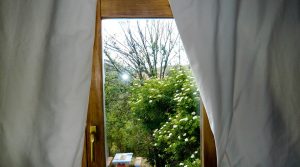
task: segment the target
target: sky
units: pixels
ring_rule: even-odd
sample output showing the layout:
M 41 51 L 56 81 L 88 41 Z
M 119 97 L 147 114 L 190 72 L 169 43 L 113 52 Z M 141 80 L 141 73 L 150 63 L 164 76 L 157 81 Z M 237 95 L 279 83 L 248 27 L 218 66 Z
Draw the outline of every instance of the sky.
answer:
M 141 27 L 145 26 L 146 24 L 146 20 L 148 19 L 105 19 L 103 20 L 102 21 L 102 27 L 103 41 L 107 36 L 112 35 L 116 35 L 120 42 L 121 41 L 125 40 L 122 29 L 120 24 L 128 22 L 130 24 L 131 28 L 134 32 L 135 29 L 137 31 L 136 21 L 139 20 L 140 22 Z M 184 51 L 184 49 L 180 54 L 180 61 L 182 65 L 188 65 L 189 63 L 188 59 Z M 173 23 L 174 31 L 178 31 L 174 19 L 161 19 L 159 20 L 172 21 Z M 176 64 L 175 59 L 173 63 L 171 61 L 171 64 Z

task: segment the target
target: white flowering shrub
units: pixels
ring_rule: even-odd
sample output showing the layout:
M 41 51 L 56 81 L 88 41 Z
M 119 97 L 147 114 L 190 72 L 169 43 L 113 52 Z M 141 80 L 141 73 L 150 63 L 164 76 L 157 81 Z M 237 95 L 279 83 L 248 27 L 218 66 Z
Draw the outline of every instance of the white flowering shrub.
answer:
M 193 165 L 199 167 L 200 163 L 200 156 L 199 152 L 200 148 L 200 127 L 199 108 L 200 98 L 190 71 L 186 69 L 181 68 L 179 69 L 172 69 L 166 78 L 162 79 L 149 79 L 142 84 L 138 83 L 134 83 L 131 90 L 131 98 L 129 103 L 132 111 L 142 122 L 145 127 L 152 135 L 151 149 L 149 151 L 148 159 L 151 164 L 158 166 L 167 166 L 174 167 L 179 166 Z
M 191 163 L 199 167 L 200 160 L 199 149 L 200 138 L 199 133 L 200 133 L 199 124 L 200 119 L 198 115 L 194 112 L 190 113 L 182 111 L 170 117 L 168 121 L 163 124 L 162 127 L 154 131 L 153 135 L 154 139 L 153 145 L 157 154 L 157 159 L 164 161 L 166 166 L 182 166 L 179 164 L 183 164 L 187 165 L 189 162 L 189 167 L 190 167 Z

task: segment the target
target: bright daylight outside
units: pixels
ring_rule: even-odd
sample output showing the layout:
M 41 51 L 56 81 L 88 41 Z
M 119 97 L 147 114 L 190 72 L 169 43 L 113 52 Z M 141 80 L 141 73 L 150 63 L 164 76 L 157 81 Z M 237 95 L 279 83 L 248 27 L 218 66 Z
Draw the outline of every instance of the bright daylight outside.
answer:
M 197 167 L 201 166 L 200 155 L 200 96 L 198 91 L 175 24 L 173 19 L 116 19 L 112 20 L 103 20 L 103 48 L 105 75 L 105 101 L 106 125 L 107 165 L 113 166 L 178 167 Z

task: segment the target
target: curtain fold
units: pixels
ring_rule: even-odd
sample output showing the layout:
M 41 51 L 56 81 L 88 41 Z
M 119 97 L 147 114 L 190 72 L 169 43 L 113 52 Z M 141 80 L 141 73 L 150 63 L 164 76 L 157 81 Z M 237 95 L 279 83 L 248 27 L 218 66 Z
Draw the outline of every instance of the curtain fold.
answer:
M 239 166 L 289 167 L 300 166 L 300 86 L 300 2 L 296 0 L 228 0 L 224 1 L 218 0 L 169 0 L 173 14 L 191 64 L 192 69 L 197 80 L 201 95 L 208 114 L 210 124 L 215 137 L 218 161 L 218 166 L 226 167 Z
M 45 1 L 33 0 L 29 1 L 19 0 L 0 0 L 0 7 L 0 151 L 0 167 L 66 167 L 81 166 L 83 141 L 90 84 L 92 53 L 96 6 L 96 0 L 57 0 Z

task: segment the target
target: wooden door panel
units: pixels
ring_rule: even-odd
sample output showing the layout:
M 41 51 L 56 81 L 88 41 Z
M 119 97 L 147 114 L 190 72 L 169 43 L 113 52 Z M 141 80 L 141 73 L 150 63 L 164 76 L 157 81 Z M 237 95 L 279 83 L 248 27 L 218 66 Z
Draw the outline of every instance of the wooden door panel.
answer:
M 82 167 L 105 167 L 106 163 L 105 149 L 104 108 L 104 99 L 103 82 L 104 78 L 103 73 L 101 34 L 101 20 L 107 18 L 171 18 L 173 17 L 168 0 L 97 0 L 96 22 L 95 27 L 95 36 L 93 54 L 92 75 L 87 119 L 85 136 L 85 140 L 82 161 Z M 213 167 L 217 164 L 215 153 L 214 141 L 205 111 L 204 111 L 202 119 L 203 119 L 202 130 L 202 166 Z M 95 158 L 93 163 L 91 160 L 91 151 L 89 127 L 94 125 L 97 127 L 96 137 L 96 141 L 94 146 L 95 150 L 94 154 Z
M 202 105 L 202 117 L 201 136 L 201 140 L 202 158 L 202 167 L 217 167 L 217 159 L 216 155 L 215 142 L 213 134 L 209 123 L 206 111 L 204 105 Z
M 95 37 L 93 51 L 92 75 L 90 91 L 88 113 L 87 117 L 86 130 L 86 138 L 85 136 L 86 141 L 84 150 L 85 152 L 83 156 L 83 161 L 82 165 L 85 165 L 89 167 L 105 167 L 105 145 L 104 122 L 103 93 L 103 70 L 102 57 L 101 34 L 101 1 L 99 0 L 97 2 L 96 18 L 95 31 Z M 94 147 L 94 151 L 93 155 L 94 157 L 94 161 L 91 160 L 91 149 L 90 126 L 96 126 L 95 140 Z

